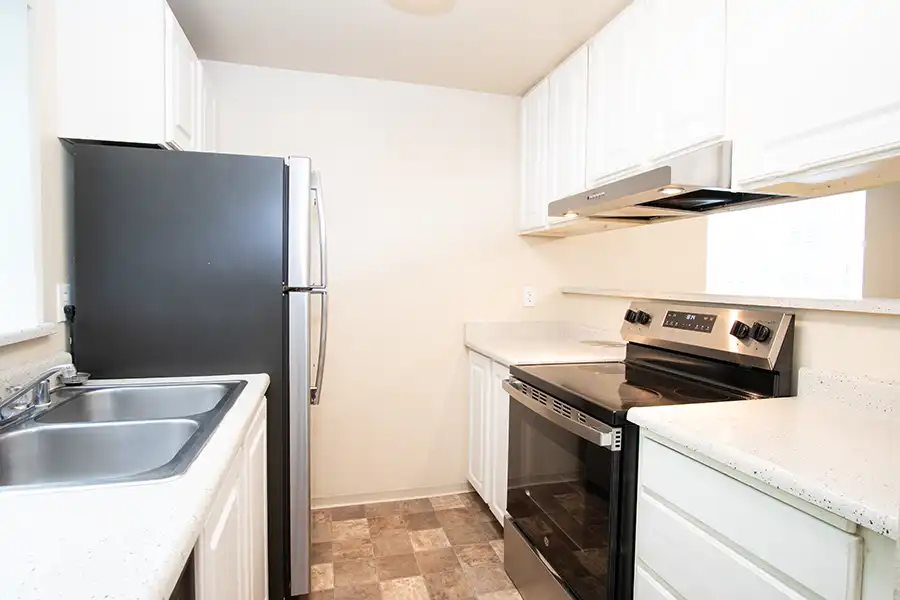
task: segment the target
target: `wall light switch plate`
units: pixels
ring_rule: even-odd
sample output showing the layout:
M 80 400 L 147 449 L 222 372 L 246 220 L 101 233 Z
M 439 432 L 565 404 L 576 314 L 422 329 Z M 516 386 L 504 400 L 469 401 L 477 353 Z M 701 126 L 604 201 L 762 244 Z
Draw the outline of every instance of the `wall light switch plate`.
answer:
M 64 311 L 64 306 L 71 304 L 70 284 L 66 283 L 58 283 L 56 288 L 57 294 L 57 305 L 56 309 L 57 317 L 57 322 L 66 322 L 66 317 Z
M 534 286 L 524 286 L 523 305 L 526 307 L 534 307 L 536 302 L 536 294 Z

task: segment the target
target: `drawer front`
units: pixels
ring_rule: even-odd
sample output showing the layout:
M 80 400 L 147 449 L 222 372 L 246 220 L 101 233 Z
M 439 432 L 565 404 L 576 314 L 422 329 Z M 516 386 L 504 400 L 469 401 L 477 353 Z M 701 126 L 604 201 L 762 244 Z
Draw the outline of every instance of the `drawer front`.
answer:
M 641 482 L 642 494 L 649 491 L 704 525 L 729 542 L 745 550 L 827 600 L 848 600 L 858 598 L 860 591 L 862 544 L 860 537 L 842 531 L 774 498 L 651 440 L 644 439 L 641 450 Z
M 684 600 L 799 600 L 805 598 L 813 599 L 789 587 L 764 570 L 649 496 L 641 494 L 638 507 L 637 549 L 639 559 L 657 574 Z M 655 600 L 668 595 L 645 596 Z
M 634 600 L 678 600 L 672 594 L 667 591 L 663 585 L 659 582 L 639 564 L 635 568 Z

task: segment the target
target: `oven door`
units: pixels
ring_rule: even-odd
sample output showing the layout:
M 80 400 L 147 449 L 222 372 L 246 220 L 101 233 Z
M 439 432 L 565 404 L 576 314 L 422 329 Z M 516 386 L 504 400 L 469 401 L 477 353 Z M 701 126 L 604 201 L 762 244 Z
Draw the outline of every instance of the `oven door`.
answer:
M 617 568 L 617 539 L 621 478 L 621 431 L 596 420 L 514 379 L 504 381 L 504 388 L 510 395 L 507 514 L 510 520 L 558 581 L 565 585 L 569 593 L 580 600 L 614 598 Z

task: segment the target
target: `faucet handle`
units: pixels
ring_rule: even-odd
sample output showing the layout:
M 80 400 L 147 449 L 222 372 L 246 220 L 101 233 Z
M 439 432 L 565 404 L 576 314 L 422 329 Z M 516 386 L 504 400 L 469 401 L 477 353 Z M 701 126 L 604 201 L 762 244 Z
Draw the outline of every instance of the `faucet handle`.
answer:
M 23 395 L 11 404 L 7 409 L 12 411 L 20 412 L 29 408 L 35 403 L 33 401 L 35 397 L 36 389 L 30 397 L 27 393 Z M 24 386 L 20 385 L 9 387 L 12 394 L 17 394 L 23 390 Z
M 85 384 L 90 379 L 90 373 L 82 372 L 76 372 L 74 369 L 70 372 L 64 373 L 59 378 L 60 385 L 69 386 L 77 386 Z
M 29 406 L 36 407 L 42 407 L 50 404 L 50 391 L 49 380 L 44 380 L 35 387 L 32 393 L 32 400 Z

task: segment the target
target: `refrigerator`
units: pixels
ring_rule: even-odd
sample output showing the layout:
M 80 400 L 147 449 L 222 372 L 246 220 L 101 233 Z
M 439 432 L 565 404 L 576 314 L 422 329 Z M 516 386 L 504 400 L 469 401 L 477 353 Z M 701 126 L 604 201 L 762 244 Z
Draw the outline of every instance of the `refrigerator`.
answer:
M 308 157 L 283 158 L 168 151 L 159 149 L 78 143 L 72 146 L 72 298 L 76 310 L 72 334 L 72 350 L 78 370 L 90 372 L 95 379 L 141 377 L 268 373 L 268 516 L 269 598 L 278 599 L 310 593 L 310 493 L 309 438 L 311 409 L 321 398 L 327 335 L 327 256 L 322 184 Z

